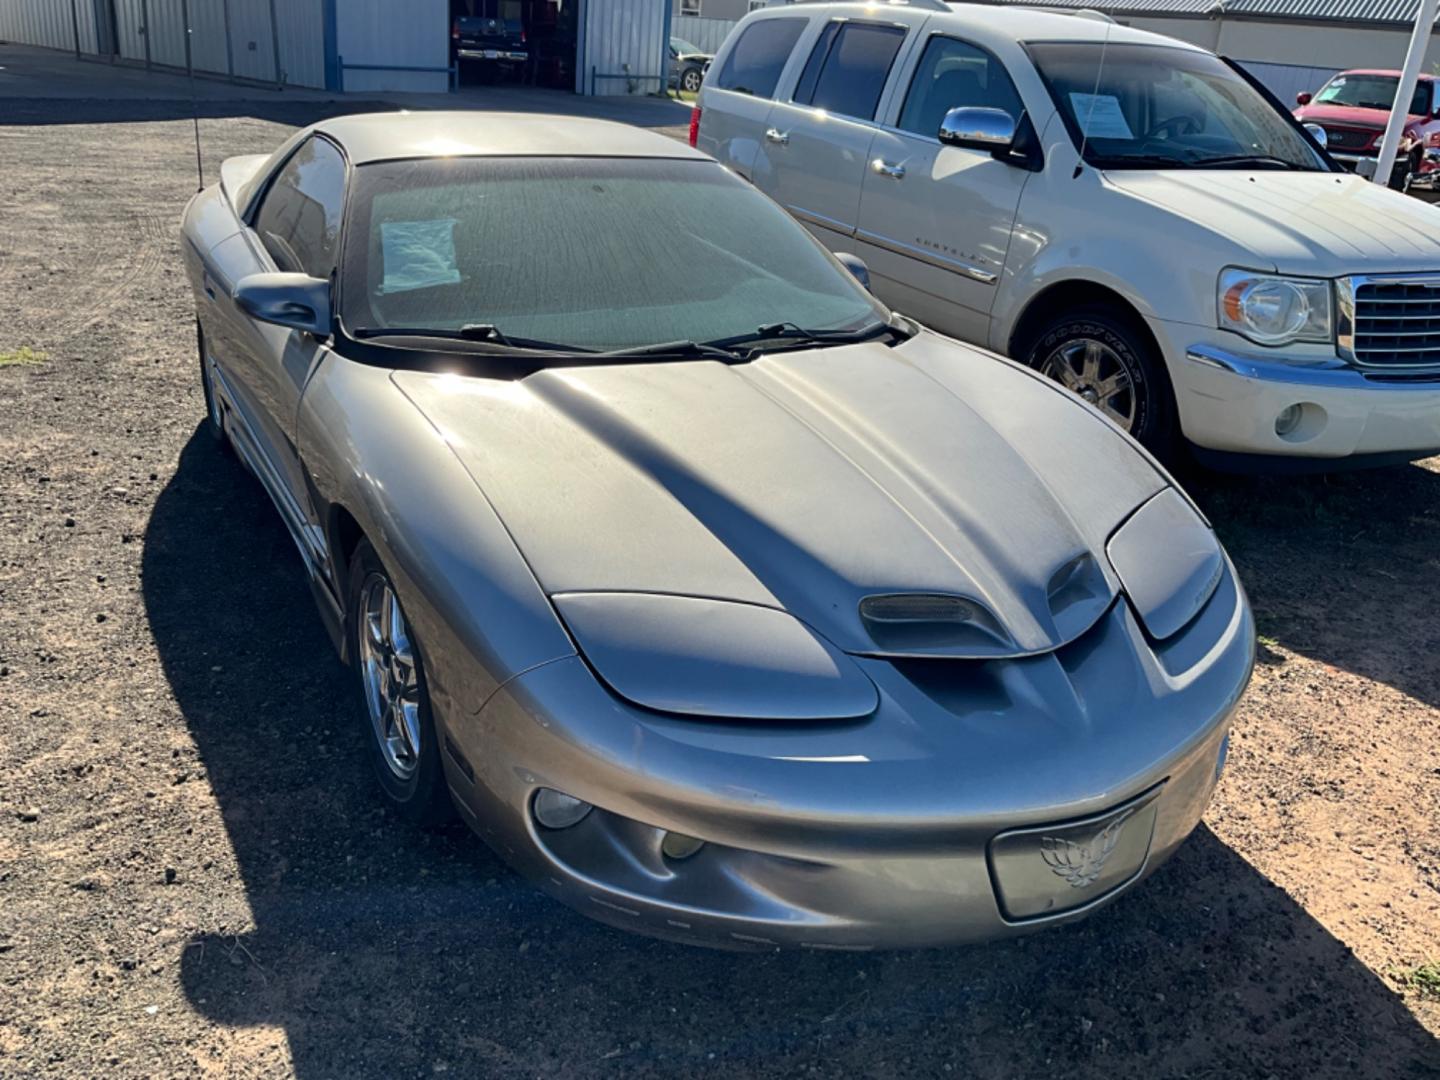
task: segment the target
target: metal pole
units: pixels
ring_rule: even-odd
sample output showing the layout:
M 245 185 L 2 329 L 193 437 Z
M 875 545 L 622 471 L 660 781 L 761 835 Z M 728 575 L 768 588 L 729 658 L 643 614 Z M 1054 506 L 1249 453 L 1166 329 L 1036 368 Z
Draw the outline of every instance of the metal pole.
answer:
M 1440 0 L 1421 0 L 1396 95 L 1382 140 L 1372 181 L 1387 186 L 1391 177 L 1399 143 L 1417 81 L 1418 71 L 1432 32 Z
M 284 85 L 283 74 L 281 70 L 278 26 L 276 16 L 276 5 L 275 0 L 269 0 L 269 10 L 272 33 L 272 45 L 274 70 L 277 89 L 283 89 Z
M 145 64 L 146 71 L 150 70 L 151 66 L 150 24 L 149 15 L 149 0 L 142 0 L 142 36 L 144 40 Z
M 71 0 L 72 27 L 74 40 L 74 51 L 77 61 L 81 59 L 81 48 L 80 43 L 78 11 L 76 5 L 79 0 Z
M 189 11 L 189 0 L 181 0 L 181 8 L 184 33 L 186 66 L 187 72 L 192 81 L 192 92 L 193 90 L 193 65 L 192 56 L 191 27 Z
M 222 10 L 225 40 L 227 67 L 227 76 L 234 78 L 234 70 L 233 47 L 231 26 L 230 5 L 229 0 L 222 0 Z

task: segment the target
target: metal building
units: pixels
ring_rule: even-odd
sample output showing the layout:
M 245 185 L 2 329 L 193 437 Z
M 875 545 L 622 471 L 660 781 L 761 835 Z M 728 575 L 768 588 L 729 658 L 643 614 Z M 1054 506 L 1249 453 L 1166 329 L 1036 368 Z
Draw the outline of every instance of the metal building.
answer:
M 471 78 L 487 78 L 480 62 L 457 62 L 451 34 L 461 17 L 493 18 L 521 28 L 532 61 L 504 76 L 585 94 L 635 94 L 662 91 L 668 78 L 669 0 L 0 0 L 0 40 L 72 51 L 81 57 L 274 85 L 289 85 L 349 92 L 380 91 L 444 92 Z

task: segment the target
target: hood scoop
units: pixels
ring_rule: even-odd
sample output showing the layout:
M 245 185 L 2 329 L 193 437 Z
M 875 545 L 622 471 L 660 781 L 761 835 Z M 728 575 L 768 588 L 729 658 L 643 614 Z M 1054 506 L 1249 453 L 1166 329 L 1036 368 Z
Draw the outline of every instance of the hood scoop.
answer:
M 943 653 L 950 656 L 975 658 L 1014 655 L 1017 645 L 994 616 L 978 602 L 967 597 L 942 594 L 901 593 L 867 596 L 859 604 L 860 618 L 870 636 L 883 654 Z
M 865 596 L 858 607 L 861 621 L 877 648 L 877 656 L 942 656 L 967 659 L 1010 657 L 1027 654 L 985 604 L 968 596 L 914 592 Z M 1114 595 L 1097 561 L 1087 551 L 1067 561 L 1048 579 L 1047 598 L 1056 646 L 1074 640 L 1095 624 L 1109 607 Z

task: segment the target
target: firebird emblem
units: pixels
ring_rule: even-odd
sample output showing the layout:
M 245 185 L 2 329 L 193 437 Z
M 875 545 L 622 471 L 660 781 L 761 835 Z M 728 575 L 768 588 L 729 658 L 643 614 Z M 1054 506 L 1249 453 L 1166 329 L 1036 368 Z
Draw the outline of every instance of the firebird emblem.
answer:
M 1082 845 L 1062 838 L 1041 837 L 1041 856 L 1055 874 L 1065 879 L 1071 887 L 1082 888 L 1091 885 L 1098 877 L 1118 842 L 1125 822 L 1134 811 L 1130 810 L 1111 821 L 1099 832 Z

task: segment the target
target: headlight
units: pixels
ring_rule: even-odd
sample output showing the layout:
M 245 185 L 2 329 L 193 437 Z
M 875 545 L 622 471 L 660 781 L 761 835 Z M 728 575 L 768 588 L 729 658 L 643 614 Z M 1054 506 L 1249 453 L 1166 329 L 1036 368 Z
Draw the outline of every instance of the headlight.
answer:
M 1107 545 L 1107 553 L 1133 608 L 1151 637 L 1162 641 L 1179 632 L 1200 612 L 1223 578 L 1225 559 L 1214 533 L 1175 489 L 1167 488 L 1145 503 L 1114 533 Z
M 567 593 L 551 598 L 592 669 L 616 694 L 640 706 L 664 712 L 738 719 L 808 720 L 853 718 L 868 715 L 878 706 L 878 691 L 856 663 L 792 616 L 777 609 L 706 599 L 637 593 Z
M 1331 283 L 1325 280 L 1278 276 L 1231 268 L 1221 272 L 1219 283 L 1219 328 L 1235 331 L 1261 345 L 1275 346 L 1297 342 L 1330 342 L 1333 338 Z

